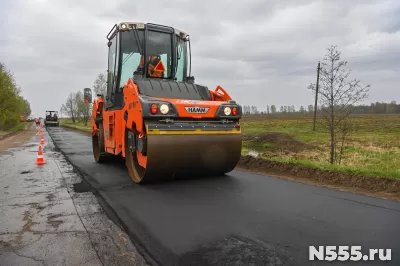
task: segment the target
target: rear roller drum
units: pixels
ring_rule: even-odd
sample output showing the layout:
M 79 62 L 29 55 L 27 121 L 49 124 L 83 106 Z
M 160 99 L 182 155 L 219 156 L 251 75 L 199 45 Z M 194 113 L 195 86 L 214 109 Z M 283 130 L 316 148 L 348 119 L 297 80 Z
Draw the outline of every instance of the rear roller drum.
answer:
M 94 158 L 97 163 L 102 163 L 106 161 L 108 157 L 106 152 L 105 151 L 104 136 L 104 132 L 102 123 L 100 123 L 99 126 L 99 133 L 96 135 L 92 136 L 92 145 Z

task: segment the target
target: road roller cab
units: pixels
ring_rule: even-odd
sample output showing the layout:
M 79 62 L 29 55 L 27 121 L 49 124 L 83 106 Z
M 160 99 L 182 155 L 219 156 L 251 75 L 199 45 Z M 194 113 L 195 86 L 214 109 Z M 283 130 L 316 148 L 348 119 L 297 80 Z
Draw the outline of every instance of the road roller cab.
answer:
M 242 109 L 220 85 L 213 92 L 205 86 L 196 84 L 191 72 L 190 36 L 184 32 L 171 27 L 147 23 L 131 22 L 116 24 L 107 35 L 109 51 L 108 61 L 107 90 L 105 95 L 98 94 L 93 103 L 92 116 L 92 141 L 95 161 L 101 163 L 113 155 L 123 156 L 130 176 L 135 183 L 168 179 L 181 174 L 193 175 L 224 174 L 234 169 L 240 159 L 242 143 L 241 127 L 239 121 L 242 115 Z

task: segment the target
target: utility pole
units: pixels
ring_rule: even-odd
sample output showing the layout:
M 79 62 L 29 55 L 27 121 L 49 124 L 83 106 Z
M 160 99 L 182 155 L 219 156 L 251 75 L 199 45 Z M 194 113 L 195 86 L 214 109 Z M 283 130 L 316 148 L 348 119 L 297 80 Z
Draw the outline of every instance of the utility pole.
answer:
M 319 80 L 320 66 L 320 62 L 318 62 L 317 70 L 317 74 L 316 89 L 315 99 L 314 112 L 313 130 L 314 132 L 316 129 L 316 123 L 317 107 L 318 94 L 319 86 Z

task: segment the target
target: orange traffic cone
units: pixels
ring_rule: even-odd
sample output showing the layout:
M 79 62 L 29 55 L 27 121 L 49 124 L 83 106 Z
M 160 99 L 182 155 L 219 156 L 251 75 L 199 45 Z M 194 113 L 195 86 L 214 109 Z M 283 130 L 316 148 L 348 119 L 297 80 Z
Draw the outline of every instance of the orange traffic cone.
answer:
M 40 144 L 45 144 L 45 142 L 43 136 L 41 136 Z
M 41 150 L 40 151 L 39 149 L 37 158 L 36 163 L 37 165 L 41 165 L 46 164 L 46 162 L 43 157 L 43 154 Z M 40 145 L 39 147 L 41 147 Z
M 38 151 L 42 151 L 43 150 L 41 144 L 40 146 L 39 144 Z

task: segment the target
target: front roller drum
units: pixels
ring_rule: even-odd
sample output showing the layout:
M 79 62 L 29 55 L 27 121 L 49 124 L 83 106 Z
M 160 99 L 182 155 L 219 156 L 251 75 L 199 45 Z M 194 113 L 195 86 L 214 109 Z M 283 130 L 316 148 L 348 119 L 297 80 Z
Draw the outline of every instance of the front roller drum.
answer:
M 241 155 L 242 141 L 242 134 L 192 134 L 190 135 L 147 135 L 147 162 L 145 168 L 139 165 L 138 161 L 137 152 L 129 152 L 127 149 L 126 158 L 126 164 L 130 175 L 133 181 L 137 183 L 150 182 L 166 180 L 176 177 L 184 177 L 218 175 L 222 175 L 231 171 L 235 168 L 239 161 Z

